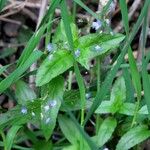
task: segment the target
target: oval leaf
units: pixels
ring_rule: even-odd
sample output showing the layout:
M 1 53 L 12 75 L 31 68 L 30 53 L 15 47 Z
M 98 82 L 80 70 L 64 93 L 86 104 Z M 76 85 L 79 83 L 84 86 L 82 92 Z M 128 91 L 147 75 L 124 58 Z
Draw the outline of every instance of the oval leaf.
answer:
M 106 119 L 105 119 L 101 125 L 98 132 L 98 135 L 97 135 L 93 138 L 96 142 L 100 148 L 102 146 L 111 138 L 112 134 L 114 131 L 117 125 L 117 123 L 116 119 L 110 117 Z
M 36 99 L 36 95 L 33 89 L 32 89 L 28 86 L 29 85 L 24 82 L 20 80 L 18 81 L 17 81 L 15 85 L 16 85 L 16 96 L 18 100 L 18 103 L 24 105 L 25 105 L 27 101 L 33 101 L 31 100 Z
M 133 128 L 130 130 L 125 134 L 124 134 L 117 145 L 116 150 L 127 150 L 140 143 L 145 140 L 149 137 L 150 137 L 150 132 L 146 126 L 140 126 Z
M 36 77 L 36 84 L 37 86 L 41 86 L 51 81 L 52 79 L 61 74 L 71 67 L 72 65 L 73 67 L 73 58 L 70 52 L 69 51 L 61 50 L 59 51 L 55 52 L 57 53 L 52 54 L 45 59 L 44 62 L 43 62 L 38 70 Z
M 86 36 L 84 36 L 80 38 L 79 39 L 78 49 L 80 49 L 80 55 L 78 59 L 77 60 L 81 65 L 88 69 L 89 69 L 89 65 L 88 64 L 89 60 L 96 57 L 96 56 L 103 55 L 107 53 L 111 50 L 119 46 L 119 44 L 124 38 L 124 36 L 120 34 L 113 35 L 107 34 L 99 34 L 95 33 L 97 34 L 90 34 Z
M 47 140 L 49 139 L 51 135 L 56 124 L 56 120 L 59 109 L 61 105 L 61 100 L 62 102 L 64 87 L 64 81 L 62 77 L 58 77 L 54 79 L 45 87 L 47 89 L 46 93 L 48 93 L 48 97 L 44 100 L 42 105 L 41 108 L 41 115 L 42 113 L 41 120 L 41 127 L 44 135 Z

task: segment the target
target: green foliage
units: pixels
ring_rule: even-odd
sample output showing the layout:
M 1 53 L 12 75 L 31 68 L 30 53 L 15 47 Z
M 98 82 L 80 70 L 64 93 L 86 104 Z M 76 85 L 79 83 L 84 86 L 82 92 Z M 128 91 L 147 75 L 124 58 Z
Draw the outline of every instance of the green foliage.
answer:
M 41 106 L 41 114 L 42 112 L 41 121 L 41 128 L 46 139 L 48 140 L 50 137 L 53 131 L 56 124 L 56 120 L 59 109 L 61 105 L 63 94 L 64 86 L 64 82 L 62 77 L 58 77 L 54 79 L 44 87 L 43 92 L 48 95 L 46 97 L 44 100 L 44 101 Z
M 39 69 L 38 70 L 36 77 L 37 77 L 36 80 L 36 84 L 37 86 L 41 86 L 49 82 L 54 78 L 61 74 L 71 67 L 73 64 L 73 57 L 72 57 L 70 52 L 68 51 L 62 50 L 60 50 L 54 53 L 55 54 L 50 54 L 44 61 L 41 65 Z
M 112 118 L 108 118 L 104 120 L 101 125 L 98 131 L 98 133 L 94 138 L 95 143 L 97 143 L 99 147 L 103 146 L 111 137 L 113 132 L 114 132 L 116 125 L 117 127 L 117 123 L 116 119 Z
M 1 106 L 0 125 L 0 131 L 1 137 L 0 146 L 5 150 L 17 149 L 24 150 L 54 150 L 60 149 L 65 150 L 96 150 L 106 148 L 120 150 L 137 149 L 143 141 L 147 140 L 150 136 L 149 124 L 150 102 L 149 103 L 150 83 L 149 72 L 147 71 L 150 58 L 150 53 L 145 57 L 145 48 L 147 36 L 148 20 L 148 9 L 150 4 L 149 0 L 145 1 L 142 9 L 137 21 L 131 30 L 129 24 L 127 2 L 120 0 L 119 3 L 126 36 L 120 33 L 111 33 L 111 29 L 110 25 L 106 23 L 106 17 L 110 19 L 108 13 L 112 0 L 109 0 L 107 4 L 99 14 L 94 12 L 80 0 L 73 0 L 73 16 L 65 0 L 52 0 L 41 21 L 34 32 L 27 27 L 20 28 L 17 40 L 18 44 L 27 43 L 21 54 L 19 49 L 15 47 L 4 47 L 0 53 L 0 57 L 5 64 L 13 54 L 17 56 L 15 62 L 5 65 L 0 65 L 0 94 L 3 94 Z M 85 27 L 86 29 L 81 28 L 76 22 L 76 7 L 82 7 L 91 17 L 100 21 L 103 32 L 98 33 L 99 29 L 94 33 L 89 33 L 90 21 Z M 138 64 L 132 50 L 132 43 L 142 25 L 140 45 L 140 49 L 142 49 L 142 55 L 141 64 Z M 61 9 L 61 18 L 55 18 L 54 13 L 57 7 Z M 7 1 L 0 0 L 0 10 L 3 9 Z M 12 100 L 13 108 L 7 107 L 7 99 Z M 31 65 L 36 62 L 37 66 L 33 72 L 29 69 Z M 108 65 L 105 64 L 105 58 L 110 57 Z M 28 79 L 32 76 L 35 80 L 35 84 Z M 124 60 L 126 53 L 128 54 L 128 61 Z M 114 57 L 111 57 L 112 53 Z

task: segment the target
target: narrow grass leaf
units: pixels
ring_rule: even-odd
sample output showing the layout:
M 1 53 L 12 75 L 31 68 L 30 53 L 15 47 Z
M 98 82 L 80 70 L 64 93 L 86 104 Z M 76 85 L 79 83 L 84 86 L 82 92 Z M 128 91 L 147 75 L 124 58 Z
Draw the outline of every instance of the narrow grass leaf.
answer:
M 11 150 L 13 143 L 15 137 L 18 131 L 21 127 L 22 126 L 19 126 L 15 125 L 17 126 L 12 126 L 9 130 L 6 137 L 5 144 L 5 149 L 7 150 Z
M 62 1 L 61 4 L 62 20 L 63 18 L 64 27 L 68 41 L 73 57 L 74 55 L 74 47 L 73 38 L 70 25 L 69 17 L 67 7 L 67 5 L 65 1 Z M 77 62 L 76 62 L 74 58 L 74 68 L 76 76 L 77 81 L 79 88 L 80 93 L 81 101 L 82 111 L 84 108 L 84 107 L 86 103 L 85 94 L 85 90 L 84 81 L 80 72 Z M 81 116 L 82 120 L 81 118 L 81 125 L 83 122 L 83 117 L 84 119 L 83 115 L 84 117 L 83 111 L 82 112 Z
M 80 133 L 74 124 L 73 121 L 68 118 L 64 116 L 59 116 L 59 119 L 58 119 L 60 127 L 63 133 L 70 143 L 74 145 L 78 145 L 81 146 L 82 144 L 83 148 L 84 148 L 88 150 L 89 150 L 88 144 L 87 144 L 85 140 L 83 141 L 81 133 Z
M 80 0 L 74 0 L 74 2 L 75 2 L 83 8 L 90 14 L 94 17 L 94 18 L 99 19 L 99 16 L 90 9 Z
M 49 21 L 48 20 L 50 17 L 54 12 L 56 8 L 57 7 L 58 7 L 61 0 L 52 0 L 51 3 L 50 7 L 49 8 L 46 13 L 42 19 L 42 20 L 38 28 L 39 29 L 45 24 Z
M 136 92 L 138 96 L 138 100 L 142 99 L 141 98 L 141 84 L 140 75 L 138 71 L 138 68 L 137 68 L 135 59 L 133 55 L 131 47 L 129 47 L 128 52 L 129 59 L 129 63 L 131 71 L 132 78 L 134 87 L 135 87 Z M 122 0 L 119 1 L 120 4 L 121 12 L 123 20 L 124 27 L 128 38 L 129 35 L 129 28 L 128 17 L 128 13 L 126 1 Z
M 33 52 L 32 52 L 30 56 L 25 62 L 25 63 L 20 66 L 12 73 L 10 75 L 0 82 L 0 93 L 4 92 L 5 90 L 18 80 L 23 73 L 30 67 L 33 63 L 34 62 L 38 59 L 40 58 L 43 53 L 37 50 Z

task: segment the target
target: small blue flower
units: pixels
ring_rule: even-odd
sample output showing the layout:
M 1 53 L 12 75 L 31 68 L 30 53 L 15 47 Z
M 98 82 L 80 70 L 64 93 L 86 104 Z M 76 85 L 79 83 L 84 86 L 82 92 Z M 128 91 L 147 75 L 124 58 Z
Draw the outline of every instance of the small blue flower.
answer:
M 77 59 L 80 55 L 80 49 L 77 49 L 75 52 L 75 56 Z
M 52 43 L 50 43 L 47 45 L 47 49 L 50 53 L 54 48 L 54 47 Z
M 55 107 L 57 105 L 57 101 L 55 100 L 51 100 L 49 103 L 50 107 Z
M 100 20 L 97 20 L 92 23 L 92 28 L 95 28 L 93 29 L 98 30 L 100 27 L 101 29 L 102 23 Z
M 27 114 L 27 108 L 23 106 L 21 109 L 21 113 L 23 114 Z

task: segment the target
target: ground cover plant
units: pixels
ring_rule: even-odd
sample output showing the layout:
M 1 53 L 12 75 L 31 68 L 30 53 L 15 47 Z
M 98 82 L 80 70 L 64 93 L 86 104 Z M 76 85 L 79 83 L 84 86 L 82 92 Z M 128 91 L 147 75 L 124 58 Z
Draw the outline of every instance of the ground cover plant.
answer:
M 139 150 L 150 149 L 149 141 L 150 133 L 149 125 L 150 111 L 150 89 L 149 66 L 150 55 L 149 50 L 149 12 L 150 1 L 133 0 L 97 0 L 93 1 L 69 0 L 45 0 L 39 1 L 31 0 L 27 1 L 11 0 L 0 0 L 0 24 L 1 28 L 0 39 L 0 98 L 1 103 L 0 126 L 0 149 L 9 150 L 13 149 L 26 150 L 96 150 L 100 149 L 105 150 L 129 150 L 127 149 Z M 119 25 L 115 24 L 120 19 Z M 131 19 L 135 14 L 136 18 Z

